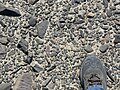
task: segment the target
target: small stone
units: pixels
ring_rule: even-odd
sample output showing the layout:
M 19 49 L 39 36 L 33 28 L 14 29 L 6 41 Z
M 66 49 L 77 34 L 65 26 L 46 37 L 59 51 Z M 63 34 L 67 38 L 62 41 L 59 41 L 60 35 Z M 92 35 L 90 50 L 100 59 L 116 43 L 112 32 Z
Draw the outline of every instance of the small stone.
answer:
M 24 59 L 24 62 L 30 64 L 31 64 L 32 60 L 33 60 L 33 56 L 32 53 L 28 53 L 27 58 Z
M 120 20 L 116 20 L 114 21 L 116 25 L 120 26 Z
M 50 76 L 49 78 L 47 78 L 44 82 L 43 80 L 42 86 L 45 87 L 49 84 L 52 79 Z
M 28 3 L 32 5 L 33 5 L 40 0 L 27 0 Z
M 11 90 L 12 88 L 10 87 L 12 87 L 11 83 L 4 83 L 0 84 L 0 90 Z
M 56 67 L 56 65 L 51 65 L 50 68 L 47 69 L 47 72 L 54 70 Z
M 99 52 L 105 53 L 107 51 L 108 47 L 108 45 L 101 45 L 99 50 L 101 51 Z
M 112 11 L 109 9 L 107 9 L 106 12 L 107 16 L 110 17 L 112 16 Z
M 24 39 L 22 37 L 17 46 L 18 50 L 19 48 L 23 53 L 28 54 L 28 42 Z
M 114 5 L 117 6 L 115 5 L 120 5 L 120 0 L 115 0 Z
M 0 35 L 0 43 L 4 45 L 7 45 L 8 44 L 8 40 L 6 36 L 4 36 Z
M 3 4 L 0 3 L 0 12 L 4 11 L 6 8 Z
M 120 34 L 116 34 L 115 37 L 114 43 L 116 44 L 120 43 Z
M 0 43 L 0 59 L 4 59 L 5 58 L 7 53 L 7 49 L 6 46 L 5 46 Z
M 114 13 L 116 14 L 120 14 L 120 10 L 115 10 Z
M 15 85 L 13 89 L 14 90 L 32 90 L 32 79 L 30 73 L 24 73 L 24 74 L 18 77 L 15 83 Z
M 92 18 L 96 15 L 94 13 L 90 12 L 87 14 L 87 15 L 88 18 Z
M 90 45 L 86 45 L 88 46 L 85 46 L 84 50 L 89 53 L 91 53 L 93 50 L 91 46 Z
M 6 27 L 6 26 L 1 19 L 0 22 L 1 26 Z
M 28 23 L 29 23 L 30 26 L 34 27 L 36 25 L 37 21 L 34 17 L 31 17 Z
M 33 70 L 34 71 L 40 73 L 38 72 L 43 71 L 43 69 L 41 65 L 36 61 L 34 62 L 33 62 L 30 64 Z
M 80 18 L 84 18 L 84 16 L 86 12 L 85 10 L 80 10 L 78 15 Z
M 41 23 L 37 24 L 36 29 L 37 27 L 37 33 L 39 38 L 44 38 L 44 36 L 48 27 L 49 23 L 47 20 L 42 21 Z
M 108 6 L 108 0 L 103 0 L 103 4 L 106 9 Z
M 75 3 L 79 4 L 80 2 L 80 0 L 72 0 L 73 1 L 71 1 L 73 5 Z
M 115 48 L 120 48 L 120 43 L 119 43 L 115 45 Z
M 3 8 L 0 10 L 0 15 L 9 16 L 17 17 L 22 15 L 20 13 L 19 10 L 16 9 L 11 7 L 6 7 L 3 5 L 0 6 L 1 7 Z
M 63 17 L 59 19 L 60 24 L 61 23 L 65 23 L 65 19 Z

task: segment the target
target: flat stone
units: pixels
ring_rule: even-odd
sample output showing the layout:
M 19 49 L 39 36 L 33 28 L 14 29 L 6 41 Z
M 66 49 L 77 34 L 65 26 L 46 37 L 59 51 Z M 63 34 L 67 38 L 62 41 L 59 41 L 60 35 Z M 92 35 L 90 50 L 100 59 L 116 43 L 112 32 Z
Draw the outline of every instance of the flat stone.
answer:
M 108 45 L 101 45 L 99 49 L 101 51 L 99 52 L 105 53 L 108 49 Z
M 106 9 L 108 6 L 108 0 L 103 0 L 103 4 Z
M 29 73 L 25 73 L 20 76 L 18 76 L 17 81 L 16 79 L 15 85 L 13 89 L 14 90 L 33 90 L 32 87 L 32 81 L 31 74 Z
M 7 53 L 7 49 L 5 45 L 2 45 L 0 42 L 0 59 L 4 59 Z
M 84 16 L 86 12 L 85 10 L 80 10 L 78 15 L 80 18 L 84 18 Z
M 31 63 L 33 59 L 33 54 L 32 53 L 28 53 L 27 57 L 23 60 L 25 63 L 31 64 Z
M 119 43 L 115 45 L 115 48 L 120 48 L 120 43 Z
M 11 83 L 4 83 L 0 84 L 0 90 L 11 90 L 12 88 L 10 87 L 12 87 Z
M 42 86 L 45 87 L 49 84 L 52 79 L 53 78 L 49 77 L 44 81 L 43 80 Z
M 43 67 L 36 61 L 34 62 L 33 62 L 30 64 L 33 70 L 34 71 L 40 73 L 38 72 L 43 71 Z
M 116 44 L 120 43 L 120 34 L 116 34 L 115 36 L 114 43 Z
M 114 13 L 116 14 L 120 14 L 120 10 L 115 10 Z
M 49 23 L 47 20 L 42 21 L 41 23 L 37 24 L 36 29 L 37 27 L 37 33 L 39 38 L 44 38 L 44 36 L 48 27 Z
M 0 25 L 4 27 L 6 27 L 5 23 L 3 23 L 3 22 L 0 18 Z
M 88 18 L 92 18 L 96 15 L 94 13 L 90 12 L 87 14 L 87 15 Z
M 28 54 L 28 42 L 24 39 L 22 37 L 17 46 L 18 50 L 19 48 L 23 53 Z
M 4 36 L 0 35 L 0 43 L 4 45 L 7 45 L 8 44 L 8 40 L 6 36 Z
M 30 26 L 34 27 L 35 26 L 37 22 L 36 18 L 32 17 L 31 17 L 28 23 L 29 23 Z
M 21 16 L 20 12 L 18 12 L 20 11 L 16 9 L 11 7 L 5 7 L 4 5 L 0 4 L 1 9 L 0 10 L 0 15 L 9 16 L 18 17 L 16 16 Z
M 4 11 L 6 8 L 3 4 L 0 3 L 0 12 Z
M 109 9 L 107 9 L 106 12 L 107 16 L 110 17 L 112 16 L 112 11 Z
M 47 72 L 54 70 L 56 67 L 56 65 L 51 65 L 50 68 L 47 69 Z
M 75 3 L 79 4 L 80 2 L 80 0 L 72 0 L 73 1 L 71 1 L 73 5 Z
M 40 0 L 27 0 L 28 3 L 32 5 L 33 5 Z
M 84 50 L 89 53 L 91 53 L 93 50 L 91 46 L 90 45 L 86 45 L 88 46 L 85 46 Z
M 115 5 L 120 5 L 120 0 L 115 0 L 114 5 L 117 6 Z

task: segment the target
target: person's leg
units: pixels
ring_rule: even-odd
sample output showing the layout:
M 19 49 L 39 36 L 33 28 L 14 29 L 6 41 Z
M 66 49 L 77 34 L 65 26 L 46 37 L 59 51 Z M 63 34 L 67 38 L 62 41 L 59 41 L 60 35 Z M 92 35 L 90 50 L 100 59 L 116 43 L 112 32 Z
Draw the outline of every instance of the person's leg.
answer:
M 93 86 L 88 86 L 88 89 L 86 90 L 104 90 L 102 86 L 100 85 L 91 85 Z

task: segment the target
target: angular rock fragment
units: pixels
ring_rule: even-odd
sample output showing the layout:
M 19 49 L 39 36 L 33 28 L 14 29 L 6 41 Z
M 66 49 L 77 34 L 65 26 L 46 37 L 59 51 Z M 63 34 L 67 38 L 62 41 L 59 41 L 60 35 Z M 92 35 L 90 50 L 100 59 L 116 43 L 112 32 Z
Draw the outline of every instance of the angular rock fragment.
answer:
M 72 4 L 76 3 L 79 4 L 80 2 L 80 0 L 72 0 Z
M 43 71 L 43 69 L 40 64 L 36 61 L 32 63 L 31 62 L 31 66 L 33 70 L 34 71 L 40 73 L 38 72 Z
M 2 4 L 0 2 L 0 12 L 5 10 L 7 8 Z
M 37 21 L 34 17 L 31 17 L 28 23 L 29 23 L 30 26 L 34 27 L 36 25 Z
M 101 45 L 99 49 L 101 51 L 99 52 L 105 53 L 107 51 L 108 47 L 108 45 Z
M 88 53 L 91 53 L 93 50 L 91 46 L 90 45 L 86 45 L 88 46 L 85 46 L 84 50 Z
M 6 27 L 6 26 L 0 18 L 0 25 L 4 27 Z
M 107 16 L 110 17 L 112 16 L 112 11 L 109 9 L 107 9 L 106 12 Z
M 11 83 L 4 83 L 0 84 L 0 90 L 11 90 L 12 88 L 10 87 L 12 87 Z
M 4 59 L 7 53 L 7 51 L 6 46 L 5 46 L 0 43 L 0 59 Z
M 78 15 L 80 18 L 84 18 L 84 16 L 86 12 L 85 10 L 80 10 Z
M 19 76 L 17 80 L 13 89 L 14 90 L 32 90 L 32 79 L 30 73 L 24 73 L 23 75 Z
M 45 87 L 47 86 L 52 79 L 50 76 L 49 78 L 47 78 L 44 82 L 43 80 L 42 86 Z
M 19 48 L 23 53 L 28 54 L 28 42 L 22 38 L 21 39 L 18 44 L 17 46 L 18 50 Z
M 56 67 L 56 65 L 51 65 L 51 67 L 47 69 L 47 72 L 54 70 Z
M 33 5 L 40 0 L 27 0 L 28 3 L 32 5 Z
M 114 14 L 120 14 L 120 10 L 116 10 L 115 9 Z
M 108 6 L 108 0 L 103 0 L 103 4 L 106 9 Z
M 90 12 L 87 14 L 87 15 L 88 18 L 92 18 L 96 15 L 94 13 Z
M 37 24 L 36 29 L 37 27 L 37 33 L 39 38 L 44 38 L 44 36 L 48 27 L 49 22 L 46 20 L 42 21 L 41 23 Z
M 4 36 L 0 35 L 0 43 L 4 45 L 7 45 L 8 44 L 8 40 L 6 36 Z
M 120 43 L 120 34 L 116 34 L 115 36 L 114 43 L 116 44 Z
M 31 64 L 32 60 L 33 60 L 33 56 L 32 53 L 28 53 L 27 57 L 24 59 L 25 64 L 26 63 Z
M 5 7 L 4 5 L 0 4 L 0 15 L 9 16 L 18 17 L 16 16 L 21 16 L 21 14 L 20 14 L 19 10 L 16 9 L 11 7 Z

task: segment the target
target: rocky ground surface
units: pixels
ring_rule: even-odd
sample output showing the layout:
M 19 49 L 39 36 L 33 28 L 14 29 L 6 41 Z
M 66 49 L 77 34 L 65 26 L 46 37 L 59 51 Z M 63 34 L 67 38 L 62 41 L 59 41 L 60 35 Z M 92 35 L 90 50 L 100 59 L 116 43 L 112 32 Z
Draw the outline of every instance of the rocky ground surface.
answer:
M 106 66 L 111 75 L 113 80 L 107 78 L 107 86 L 108 90 L 120 90 L 120 0 L 0 0 L 0 90 L 11 90 L 11 87 L 18 88 L 14 87 L 15 83 L 19 83 L 20 80 L 24 80 L 30 82 L 27 84 L 22 83 L 20 87 L 25 87 L 25 85 L 31 85 L 34 90 L 82 90 L 79 79 L 79 75 L 81 63 L 86 56 L 87 55 L 92 54 L 97 55 Z M 21 77 L 20 75 L 24 73 L 28 73 Z M 32 80 L 28 77 L 32 76 Z M 24 90 L 30 90 L 29 88 Z

